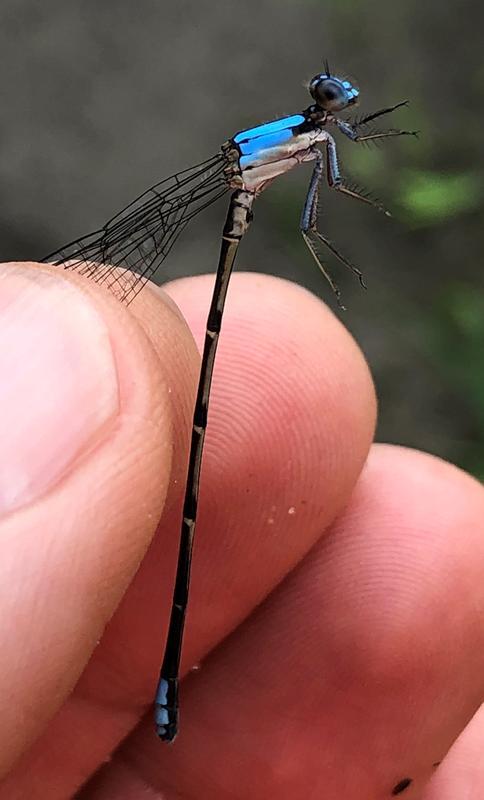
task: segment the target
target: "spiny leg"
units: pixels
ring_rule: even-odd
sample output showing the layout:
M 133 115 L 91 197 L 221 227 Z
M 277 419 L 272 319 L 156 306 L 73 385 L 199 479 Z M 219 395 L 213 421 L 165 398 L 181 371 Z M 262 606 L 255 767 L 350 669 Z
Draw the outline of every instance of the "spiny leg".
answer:
M 356 274 L 362 286 L 366 288 L 361 271 L 345 258 L 323 234 L 317 228 L 317 214 L 319 195 L 319 186 L 324 170 L 322 153 L 316 148 L 313 152 L 316 163 L 312 175 L 301 217 L 300 227 L 302 235 L 307 246 L 317 265 L 329 283 L 337 299 L 338 304 L 344 311 L 345 308 L 341 301 L 341 291 L 329 273 L 318 255 L 313 237 L 322 242 L 342 263 Z
M 301 229 L 302 236 L 306 244 L 318 267 L 330 285 L 336 297 L 339 307 L 343 310 L 347 310 L 341 300 L 341 292 L 338 286 L 330 275 L 321 261 L 314 245 L 310 237 L 311 232 L 317 235 L 317 231 L 305 231 Z
M 343 310 L 344 308 L 341 302 L 341 291 L 321 261 L 309 234 L 316 232 L 317 213 L 319 197 L 319 186 L 323 173 L 323 155 L 317 148 L 313 152 L 316 163 L 314 167 L 302 212 L 300 224 L 301 233 L 306 244 L 317 265 L 330 285 L 337 299 L 338 304 Z
M 353 272 L 357 276 L 362 288 L 367 289 L 362 272 L 353 264 L 333 245 L 331 241 L 315 228 L 310 233 L 314 234 L 336 257 L 339 261 Z
M 382 131 L 373 131 L 363 135 L 358 132 L 359 127 L 365 124 L 370 120 L 393 109 L 394 108 L 377 112 L 373 115 L 369 115 L 356 123 L 347 122 L 334 117 L 332 120 L 339 130 L 353 142 L 360 142 L 407 135 L 417 137 L 418 131 L 412 131 L 393 129 Z
M 376 111 L 370 114 L 364 116 L 354 121 L 353 124 L 356 128 L 357 127 L 364 125 L 375 119 L 387 114 L 391 113 L 397 109 L 408 105 L 409 101 L 405 100 L 388 107 L 383 108 Z
M 346 195 L 357 199 L 376 208 L 387 216 L 391 216 L 390 212 L 387 211 L 379 201 L 364 194 L 355 187 L 347 186 L 344 181 L 340 173 L 335 142 L 332 138 L 328 138 L 326 142 L 327 154 L 327 180 L 329 187 L 338 191 Z

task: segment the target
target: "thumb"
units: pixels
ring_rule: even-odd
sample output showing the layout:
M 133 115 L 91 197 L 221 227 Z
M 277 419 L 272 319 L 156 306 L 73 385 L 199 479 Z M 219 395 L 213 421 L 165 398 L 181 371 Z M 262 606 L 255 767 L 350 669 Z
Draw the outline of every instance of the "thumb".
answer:
M 0 660 L 0 769 L 3 773 L 37 735 L 69 694 L 142 558 L 160 517 L 170 478 L 174 411 L 171 388 L 175 375 L 185 372 L 179 345 L 176 365 L 161 364 L 148 336 L 133 316 L 98 287 L 86 283 L 71 273 L 43 265 L 13 264 L 0 266 L 0 602 L 2 641 Z M 148 290 L 148 304 L 157 308 L 157 324 L 166 327 L 163 338 L 180 337 L 182 323 L 170 304 L 165 306 Z M 170 384 L 164 380 L 171 368 Z

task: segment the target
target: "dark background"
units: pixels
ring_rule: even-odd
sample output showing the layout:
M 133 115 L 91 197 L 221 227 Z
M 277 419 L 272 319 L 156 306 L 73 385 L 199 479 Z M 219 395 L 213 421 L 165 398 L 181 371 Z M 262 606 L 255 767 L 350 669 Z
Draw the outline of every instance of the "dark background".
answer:
M 321 70 L 326 57 L 335 72 L 354 78 L 361 91 L 361 112 L 409 98 L 412 106 L 396 113 L 389 124 L 422 131 L 419 141 L 398 139 L 371 148 L 342 141 L 338 145 L 345 172 L 378 196 L 393 213 L 392 220 L 348 198 L 324 192 L 322 228 L 363 270 L 370 288 L 366 293 L 341 266 L 331 263 L 349 309 L 343 319 L 363 347 L 375 376 L 380 402 L 379 439 L 415 446 L 443 456 L 484 477 L 484 301 L 481 253 L 483 249 L 484 7 L 478 0 L 457 2 L 321 0 L 259 0 L 256 4 L 232 0 L 123 1 L 2 0 L 0 11 L 0 238 L 2 259 L 35 259 L 97 226 L 153 182 L 209 156 L 236 130 L 304 108 L 310 101 L 303 83 Z M 310 171 L 309 166 L 278 180 L 256 205 L 257 218 L 239 256 L 238 267 L 276 273 L 297 281 L 334 303 L 298 234 L 298 219 Z M 163 278 L 213 270 L 225 208 L 223 200 L 194 222 L 164 266 Z

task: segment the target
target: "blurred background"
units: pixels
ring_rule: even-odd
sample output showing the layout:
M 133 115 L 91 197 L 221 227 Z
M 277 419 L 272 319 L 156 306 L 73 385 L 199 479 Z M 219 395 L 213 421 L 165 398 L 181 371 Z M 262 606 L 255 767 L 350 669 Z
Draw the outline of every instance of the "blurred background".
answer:
M 343 171 L 383 201 L 393 214 L 392 220 L 354 200 L 323 191 L 321 228 L 363 270 L 370 290 L 363 292 L 354 277 L 332 260 L 331 269 L 341 286 L 347 310 L 343 319 L 362 347 L 373 370 L 380 402 L 379 439 L 420 448 L 445 457 L 484 479 L 484 298 L 481 254 L 483 250 L 484 80 L 483 40 L 484 6 L 476 0 L 387 3 L 383 0 L 258 0 L 257 4 L 232 0 L 135 0 L 43 0 L 3 0 L 0 8 L 1 98 L 0 153 L 0 254 L 2 259 L 35 259 L 97 227 L 156 180 L 209 157 L 234 131 L 305 108 L 311 102 L 303 83 L 321 70 L 326 57 L 335 73 L 353 77 L 361 91 L 361 114 L 409 98 L 411 105 L 388 118 L 388 125 L 421 131 L 420 140 L 400 138 L 370 148 L 338 140 Z M 307 166 L 277 181 L 257 203 L 256 221 L 239 254 L 238 268 L 272 272 L 306 286 L 336 308 L 331 292 L 314 265 L 298 233 L 299 216 L 310 173 Z M 225 197 L 193 222 L 163 267 L 163 279 L 214 270 L 226 204 Z

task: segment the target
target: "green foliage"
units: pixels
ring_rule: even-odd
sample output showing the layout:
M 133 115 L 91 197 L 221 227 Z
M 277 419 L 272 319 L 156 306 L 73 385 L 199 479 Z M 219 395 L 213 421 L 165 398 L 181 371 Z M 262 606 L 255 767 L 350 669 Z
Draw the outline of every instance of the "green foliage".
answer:
M 406 214 L 410 223 L 419 226 L 434 225 L 475 209 L 480 202 L 482 194 L 481 181 L 478 176 L 472 173 L 436 173 L 413 170 L 405 170 L 401 176 L 398 198 L 399 204 Z
M 456 459 L 467 469 L 484 480 L 484 290 L 478 291 L 468 285 L 455 283 L 448 285 L 438 298 L 434 308 L 434 313 L 427 319 L 427 346 L 430 357 L 458 399 L 464 427 L 470 432 L 464 441 L 458 442 L 459 453 L 455 453 Z
M 350 150 L 345 147 L 344 164 L 348 164 L 348 171 L 351 176 L 356 178 L 369 185 L 374 185 L 376 181 L 379 181 L 387 166 L 385 153 L 379 148 L 368 146 L 357 146 L 353 145 Z M 343 173 L 346 172 L 343 166 Z

